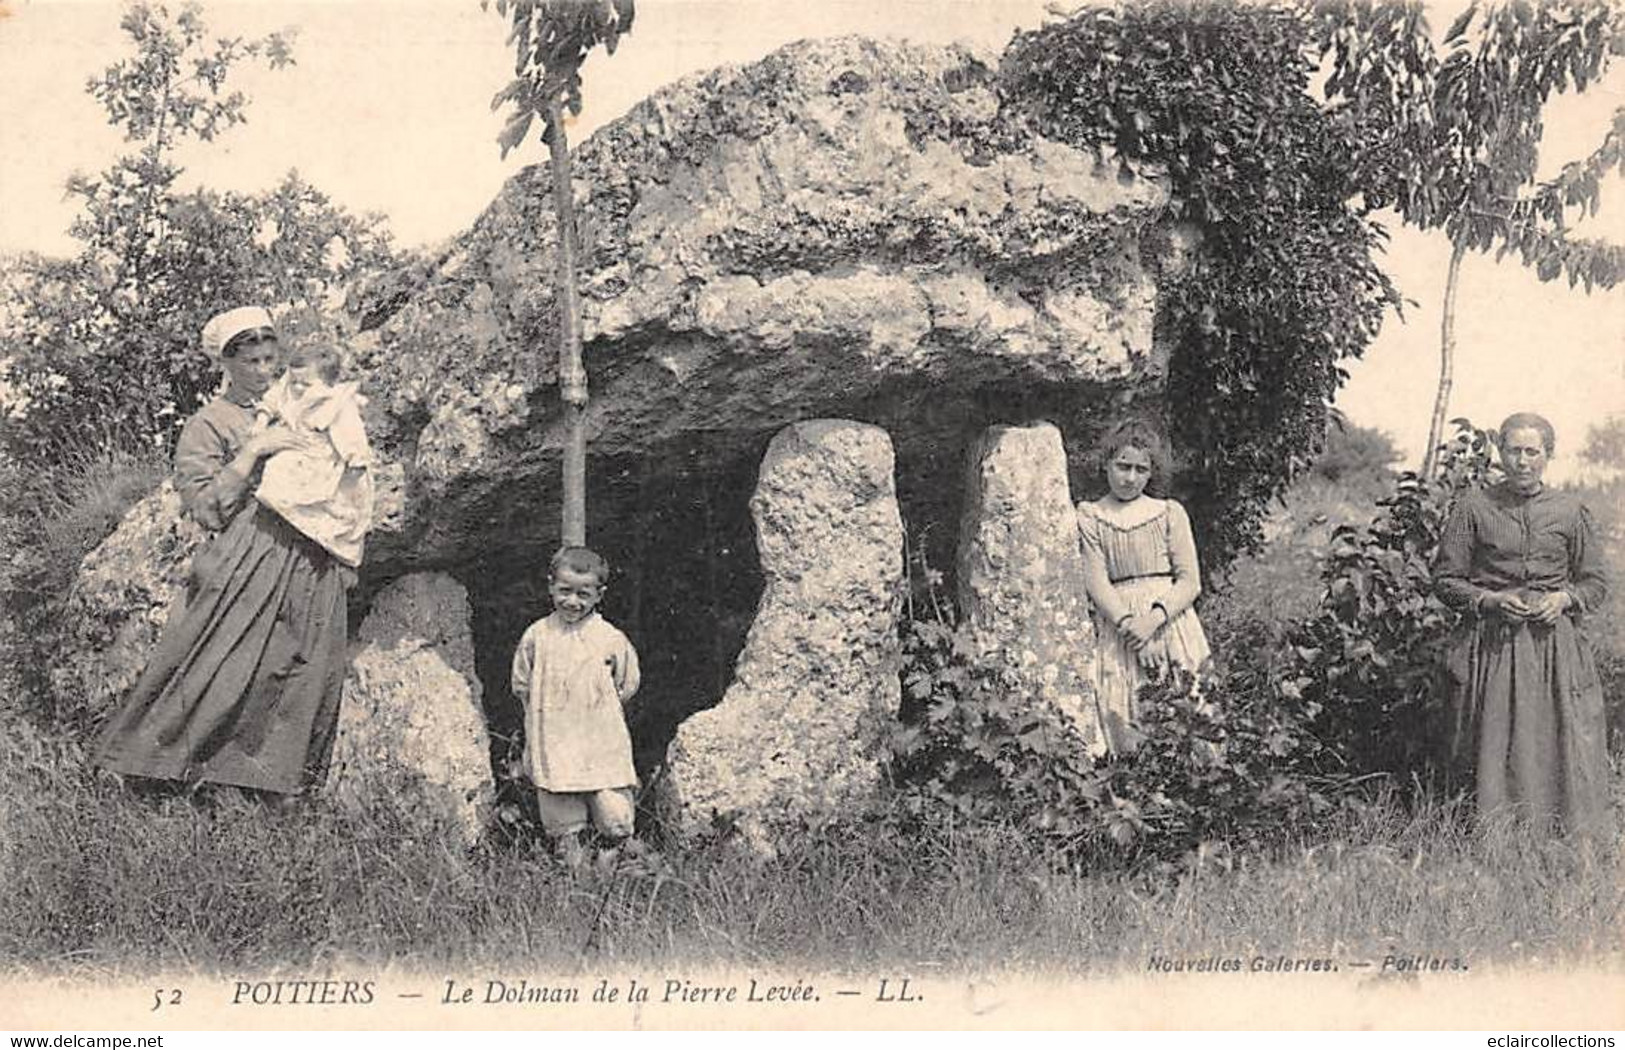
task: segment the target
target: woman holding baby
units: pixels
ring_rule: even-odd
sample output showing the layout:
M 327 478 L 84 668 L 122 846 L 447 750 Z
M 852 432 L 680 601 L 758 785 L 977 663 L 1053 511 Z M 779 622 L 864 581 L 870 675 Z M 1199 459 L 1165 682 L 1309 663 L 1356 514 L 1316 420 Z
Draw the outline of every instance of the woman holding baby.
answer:
M 335 733 L 345 662 L 348 590 L 360 559 L 359 538 L 342 545 L 308 522 L 371 510 L 340 501 L 288 496 L 302 478 L 337 454 L 325 433 L 299 421 L 343 415 L 348 425 L 359 428 L 353 402 L 315 413 L 301 407 L 311 394 L 281 375 L 285 359 L 267 310 L 244 306 L 215 316 L 203 329 L 203 350 L 218 359 L 227 379 L 225 389 L 186 423 L 175 450 L 174 482 L 186 513 L 213 534 L 195 553 L 183 603 L 175 609 L 147 668 L 100 734 L 97 762 L 115 773 L 164 781 L 232 785 L 277 796 L 296 795 L 324 779 Z M 355 482 L 371 461 L 363 435 L 358 449 L 352 440 L 333 476 Z M 309 377 L 326 404 L 333 389 L 315 376 Z M 289 498 L 305 499 L 299 514 L 288 510 Z M 266 469 L 273 456 L 284 467 L 280 472 Z

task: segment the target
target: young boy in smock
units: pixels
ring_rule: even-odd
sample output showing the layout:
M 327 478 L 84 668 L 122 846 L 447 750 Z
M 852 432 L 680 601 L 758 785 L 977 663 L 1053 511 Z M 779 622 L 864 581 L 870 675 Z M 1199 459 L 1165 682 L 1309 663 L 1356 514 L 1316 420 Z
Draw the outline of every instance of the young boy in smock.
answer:
M 583 858 L 581 835 L 591 826 L 611 842 L 606 858 L 633 834 L 636 778 L 623 705 L 633 697 L 640 683 L 637 653 L 624 634 L 596 613 L 610 572 L 603 557 L 585 547 L 565 547 L 552 558 L 548 588 L 555 610 L 530 626 L 522 636 L 513 660 L 511 686 L 525 713 L 526 771 L 535 786 L 543 830 L 556 841 L 562 859 L 574 865 Z

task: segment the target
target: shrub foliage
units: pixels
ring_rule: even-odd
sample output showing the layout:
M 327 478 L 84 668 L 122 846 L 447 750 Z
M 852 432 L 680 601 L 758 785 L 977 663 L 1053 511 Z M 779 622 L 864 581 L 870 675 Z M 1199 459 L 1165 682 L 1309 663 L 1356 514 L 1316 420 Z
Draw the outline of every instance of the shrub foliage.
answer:
M 219 386 L 219 368 L 199 351 L 199 332 L 209 315 L 245 303 L 264 303 L 280 315 L 283 331 L 294 338 L 320 331 L 332 337 L 345 325 L 346 290 L 354 281 L 393 265 L 394 254 L 380 217 L 351 215 L 292 171 L 268 191 L 247 194 L 179 190 L 175 150 L 184 139 L 207 142 L 245 120 L 248 98 L 230 88 L 233 72 L 244 63 L 292 64 L 290 41 L 279 33 L 257 40 L 213 39 L 194 3 L 173 12 L 159 3 L 132 3 L 121 20 L 130 52 L 86 85 L 113 124 L 123 129 L 131 150 L 97 175 L 75 174 L 66 188 L 81 208 L 70 230 L 81 248 L 68 260 L 24 255 L 0 264 L 0 529 L 10 554 L 0 565 L 0 664 L 11 664 L 32 697 L 53 655 L 59 611 L 81 557 L 114 530 L 125 511 L 163 477 L 167 453 L 184 422 Z
M 1397 481 L 1393 494 L 1379 501 L 1379 513 L 1365 526 L 1341 526 L 1334 534 L 1323 571 L 1325 590 L 1319 612 L 1293 630 L 1289 640 L 1289 666 L 1276 688 L 1281 695 L 1304 698 L 1317 709 L 1317 730 L 1336 761 L 1355 773 L 1390 772 L 1408 779 L 1428 775 L 1437 744 L 1443 703 L 1437 669 L 1458 616 L 1433 594 L 1431 565 L 1446 518 L 1459 492 L 1483 484 L 1491 475 L 1491 436 L 1458 419 L 1458 432 L 1429 480 L 1408 472 Z
M 11 262 L 0 290 L 0 448 L 27 469 L 112 450 L 133 438 L 147 447 L 167 448 L 183 423 L 218 386 L 218 368 L 198 351 L 198 333 L 209 315 L 233 306 L 258 301 L 286 315 L 283 325 L 294 332 L 323 326 L 353 280 L 393 264 L 393 253 L 380 217 L 351 215 L 292 171 L 272 190 L 253 194 L 179 191 L 175 150 L 186 138 L 207 142 L 246 119 L 247 97 L 228 88 L 234 69 L 249 61 L 280 68 L 293 63 L 289 39 L 278 33 L 259 40 L 212 39 L 196 4 L 172 14 L 163 4 L 134 3 L 121 21 L 132 52 L 86 85 L 134 150 L 96 175 L 75 174 L 66 187 L 81 209 L 70 231 L 82 246 L 71 260 L 25 256 Z
M 1134 753 L 1097 759 L 1063 716 L 1044 710 L 1021 677 L 975 653 L 969 636 L 948 612 L 909 621 L 905 636 L 905 722 L 893 740 L 893 770 L 916 810 L 944 807 L 970 820 L 1013 824 L 1075 862 L 1166 865 L 1210 847 L 1267 848 L 1331 811 L 1341 782 L 1318 774 L 1319 743 L 1311 731 L 1315 708 L 1303 700 L 1284 702 L 1271 686 L 1275 669 L 1263 626 L 1253 625 L 1250 636 L 1216 639 L 1224 648 L 1248 655 L 1198 682 L 1182 674 L 1143 688 L 1137 706 L 1142 739 Z
M 1165 404 L 1180 407 L 1168 420 L 1184 469 L 1176 487 L 1191 510 L 1204 563 L 1218 567 L 1261 541 L 1260 523 L 1267 504 L 1318 451 L 1326 429 L 1327 407 L 1346 375 L 1338 363 L 1361 354 L 1398 296 L 1372 258 L 1382 241 L 1382 231 L 1355 209 L 1354 144 L 1309 94 L 1312 38 L 1303 12 L 1289 6 L 1146 0 L 1120 6 L 1093 8 L 1015 38 L 1004 58 L 1007 92 L 1053 138 L 1164 167 L 1172 181 L 1172 213 L 1199 241 L 1188 266 L 1165 277 L 1159 291 L 1159 338 L 1172 350 Z

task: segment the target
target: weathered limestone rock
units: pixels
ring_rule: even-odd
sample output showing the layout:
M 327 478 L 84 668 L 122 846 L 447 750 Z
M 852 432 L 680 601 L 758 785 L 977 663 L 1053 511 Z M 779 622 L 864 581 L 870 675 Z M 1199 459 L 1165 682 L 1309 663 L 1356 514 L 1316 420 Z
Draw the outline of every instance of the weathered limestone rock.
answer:
M 754 63 L 689 77 L 663 88 L 579 145 L 573 159 L 581 248 L 583 352 L 591 378 L 590 453 L 596 463 L 661 454 L 687 440 L 694 462 L 721 469 L 742 458 L 754 463 L 768 434 L 803 418 L 862 418 L 888 428 L 905 469 L 916 455 L 1010 418 L 995 386 L 1066 409 L 1080 388 L 1113 390 L 1159 382 L 1164 363 L 1152 339 L 1157 275 L 1179 256 L 1165 216 L 1169 195 L 1162 172 L 1045 139 L 999 107 L 995 55 L 966 48 L 844 38 L 796 42 Z M 369 540 L 369 556 L 387 573 L 395 561 L 452 563 L 494 535 L 519 539 L 556 530 L 516 528 L 515 486 L 525 492 L 524 521 L 547 520 L 557 511 L 556 464 L 563 437 L 552 354 L 535 355 L 553 325 L 554 220 L 548 171 L 541 165 L 516 175 L 471 230 L 434 259 L 356 297 L 366 304 L 354 363 L 366 376 L 369 428 L 380 451 L 404 465 L 411 494 L 403 514 Z M 636 510 L 631 489 L 608 482 L 593 494 L 591 536 Z
M 1043 705 L 1045 716 L 1074 726 L 1093 749 L 1103 740 L 1093 701 L 1094 639 L 1075 518 L 1067 477 L 1067 462 L 1059 431 L 1050 424 L 990 428 L 972 451 L 957 568 L 960 605 L 982 658 L 1008 668 Z
M 481 685 L 475 673 L 469 602 L 463 586 L 444 573 L 409 574 L 380 591 L 362 624 L 345 681 L 340 721 L 327 790 L 345 804 L 388 793 L 404 812 L 431 812 L 451 818 L 467 846 L 476 843 L 491 813 L 494 796 L 487 734 L 481 704 Z
M 1082 443 L 1118 394 L 1150 395 L 1163 379 L 1165 356 L 1153 338 L 1157 283 L 1187 252 L 1169 217 L 1167 180 L 1159 170 L 1047 140 L 999 103 L 995 55 L 968 49 L 848 38 L 795 43 L 747 66 L 727 67 L 664 87 L 575 149 L 585 363 L 590 375 L 588 536 L 618 570 L 609 608 L 646 656 L 644 756 L 658 755 L 679 719 L 720 696 L 761 591 L 749 547 L 748 482 L 772 434 L 803 419 L 853 418 L 884 427 L 895 441 L 897 495 L 938 565 L 951 560 L 964 451 L 988 425 L 1044 416 Z M 558 532 L 561 425 L 551 344 L 555 224 L 545 165 L 517 174 L 472 228 L 432 255 L 351 294 L 347 364 L 362 380 L 368 429 L 380 458 L 379 513 L 356 602 L 377 582 L 430 568 L 451 570 L 472 589 L 483 667 L 498 667 L 545 598 L 543 570 Z M 164 604 L 140 574 L 180 581 L 185 559 L 158 550 L 176 517 L 147 508 L 147 549 L 120 549 L 133 575 L 110 570 L 84 589 L 85 638 L 64 655 L 78 695 L 117 694 L 144 662 Z M 506 711 L 503 682 L 491 681 L 491 711 Z
M 892 444 L 878 427 L 837 419 L 799 423 L 780 432 L 769 446 L 752 503 L 765 588 L 732 684 L 718 706 L 690 717 L 679 727 L 662 785 L 664 814 L 679 836 L 703 833 L 717 816 L 734 825 L 756 847 L 770 850 L 777 834 L 809 821 L 862 809 L 877 788 L 884 735 L 899 706 L 898 598 L 902 584 L 902 525 L 894 493 Z
M 192 554 L 208 536 L 200 526 L 182 517 L 179 497 L 168 480 L 129 511 L 117 530 L 85 558 L 70 591 L 59 628 L 63 643 L 58 663 L 52 669 L 53 690 L 79 720 L 93 721 L 109 712 L 140 676 L 169 616 L 170 607 L 184 594 Z
M 1043 416 L 1085 446 L 1117 394 L 1152 396 L 1165 374 L 1165 349 L 1154 340 L 1157 284 L 1181 257 L 1169 214 L 1168 181 L 1159 169 L 1045 139 L 999 103 L 996 54 L 967 48 L 847 38 L 796 42 L 753 63 L 688 77 L 658 91 L 578 145 L 572 158 L 582 251 L 583 360 L 590 375 L 588 537 L 619 571 L 609 611 L 648 659 L 640 754 L 658 755 L 680 719 L 720 697 L 760 594 L 747 546 L 749 477 L 774 433 L 801 420 L 845 417 L 884 427 L 894 442 L 898 498 L 937 565 L 952 560 L 965 450 L 987 426 Z M 376 449 L 405 468 L 405 509 L 368 539 L 368 559 L 381 575 L 450 566 L 472 589 L 486 667 L 497 666 L 529 616 L 546 604 L 539 572 L 559 531 L 559 460 L 564 439 L 551 346 L 556 230 L 546 165 L 519 172 L 480 218 L 438 256 L 356 295 L 364 331 L 354 347 Z

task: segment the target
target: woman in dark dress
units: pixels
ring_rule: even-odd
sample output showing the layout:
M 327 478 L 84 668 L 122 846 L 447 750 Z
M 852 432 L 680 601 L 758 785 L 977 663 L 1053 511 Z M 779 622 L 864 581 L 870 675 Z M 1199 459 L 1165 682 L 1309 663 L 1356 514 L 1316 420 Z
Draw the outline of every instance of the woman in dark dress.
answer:
M 1588 511 L 1575 496 L 1546 488 L 1541 479 L 1556 442 L 1550 422 L 1530 412 L 1509 416 L 1500 429 L 1500 454 L 1506 477 L 1502 482 L 1462 497 L 1446 523 L 1434 567 L 1437 594 L 1464 614 L 1447 656 L 1451 709 L 1449 749 L 1454 769 L 1475 786 L 1479 818 L 1487 824 L 1516 822 L 1546 835 L 1559 828 L 1584 839 L 1603 836 L 1609 824 L 1604 705 L 1594 654 L 1580 627 L 1583 616 L 1602 605 L 1607 586 Z
M 176 446 L 174 480 L 186 512 L 214 535 L 195 553 L 184 603 L 176 608 L 145 671 L 99 735 L 98 764 L 116 773 L 168 781 L 232 785 L 282 796 L 299 794 L 324 779 L 336 726 L 345 658 L 348 586 L 354 574 L 254 499 L 252 493 L 266 457 L 297 445 L 299 438 L 284 427 L 254 432 L 254 405 L 281 370 L 282 353 L 266 310 L 245 306 L 214 317 L 203 330 L 204 351 L 217 355 L 229 382 L 224 394 L 203 407 L 185 426 Z

